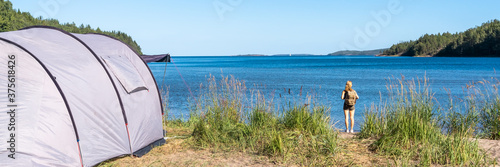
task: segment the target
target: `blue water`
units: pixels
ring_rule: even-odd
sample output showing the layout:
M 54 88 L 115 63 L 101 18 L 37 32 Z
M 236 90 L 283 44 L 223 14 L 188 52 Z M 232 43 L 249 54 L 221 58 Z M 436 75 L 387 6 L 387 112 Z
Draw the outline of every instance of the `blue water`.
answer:
M 289 99 L 302 100 L 306 94 L 312 95 L 316 102 L 332 107 L 331 116 L 339 129 L 343 129 L 344 118 L 340 96 L 347 80 L 351 80 L 360 97 L 356 105 L 355 120 L 356 118 L 355 130 L 359 131 L 359 123 L 362 119 L 364 111 L 373 103 L 377 104 L 387 96 L 387 79 L 392 77 L 400 79 L 403 75 L 406 79 L 427 77 L 432 90 L 439 104 L 444 105 L 449 97 L 444 88 L 448 89 L 453 97 L 464 97 L 464 87 L 471 82 L 500 77 L 494 70 L 500 68 L 500 58 L 440 58 L 386 57 L 364 56 L 305 56 L 301 57 L 289 56 L 255 57 L 223 56 L 213 57 L 200 56 L 196 57 L 172 57 L 173 63 L 148 63 L 160 88 L 169 88 L 169 108 L 172 115 L 178 118 L 187 117 L 189 104 L 188 98 L 192 98 L 190 90 L 195 97 L 200 92 L 199 88 L 201 83 L 206 84 L 207 77 L 211 75 L 217 77 L 231 75 L 240 80 L 245 81 L 248 89 L 258 89 L 268 96 L 278 97 L 287 95 L 289 88 L 293 96 Z M 302 96 L 298 96 L 302 87 Z

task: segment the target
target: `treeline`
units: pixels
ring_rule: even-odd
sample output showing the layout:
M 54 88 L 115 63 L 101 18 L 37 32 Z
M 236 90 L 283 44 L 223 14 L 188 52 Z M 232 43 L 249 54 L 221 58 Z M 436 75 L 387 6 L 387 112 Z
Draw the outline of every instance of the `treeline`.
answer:
M 32 16 L 29 12 L 22 12 L 18 9 L 17 11 L 13 9 L 11 1 L 0 0 L 0 32 L 12 31 L 21 29 L 25 27 L 37 25 L 51 26 L 73 33 L 83 33 L 81 34 L 90 33 L 98 33 L 108 35 L 116 38 L 124 42 L 130 46 L 136 51 L 140 54 L 142 54 L 141 48 L 130 36 L 125 33 L 118 31 L 103 31 L 99 28 L 95 29 L 88 25 L 84 25 L 82 24 L 78 26 L 74 23 L 67 23 L 61 24 L 58 20 L 54 19 L 44 19 L 41 17 L 36 18 Z
M 463 32 L 452 34 L 447 32 L 445 33 L 438 33 L 437 35 L 431 34 L 432 35 L 426 34 L 415 41 L 402 42 L 394 45 L 390 48 L 384 51 L 381 55 L 421 56 L 451 56 L 455 57 L 484 56 L 500 56 L 500 21 L 496 19 L 482 24 L 481 26 L 469 29 Z

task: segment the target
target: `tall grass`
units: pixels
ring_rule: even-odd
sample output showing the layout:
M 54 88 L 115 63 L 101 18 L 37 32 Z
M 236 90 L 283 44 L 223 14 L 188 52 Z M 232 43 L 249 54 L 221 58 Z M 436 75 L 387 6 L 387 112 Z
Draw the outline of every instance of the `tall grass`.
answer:
M 329 116 L 329 108 L 322 106 L 305 105 L 293 102 L 288 103 L 279 110 L 274 107 L 275 105 L 258 91 L 247 89 L 244 82 L 231 77 L 223 77 L 219 80 L 210 75 L 207 86 L 201 86 L 205 92 L 197 98 L 197 103 L 191 119 L 196 119 L 192 136 L 192 144 L 198 147 L 225 150 L 231 150 L 258 153 L 256 154 L 267 155 L 285 162 L 291 160 L 307 165 L 316 164 L 321 164 L 328 165 L 328 161 L 320 160 L 337 152 L 337 133 L 333 130 Z
M 328 166 L 335 165 L 335 160 L 329 157 L 339 152 L 338 135 L 333 129 L 329 116 L 330 108 L 322 105 L 316 105 L 310 101 L 282 98 L 278 106 L 273 101 L 274 97 L 267 97 L 258 90 L 248 89 L 244 81 L 237 80 L 231 76 L 218 79 L 210 75 L 206 83 L 200 85 L 200 94 L 192 103 L 189 120 L 169 119 L 166 124 L 170 126 L 178 126 L 191 129 L 192 133 L 189 143 L 198 148 L 206 148 L 227 151 L 239 151 L 265 155 L 284 163 L 292 161 L 301 165 L 311 165 Z M 451 99 L 447 107 L 438 106 L 426 78 L 413 80 L 407 80 L 403 79 L 389 79 L 387 84 L 388 94 L 388 101 L 380 105 L 372 105 L 365 113 L 359 136 L 363 138 L 373 138 L 377 140 L 369 146 L 374 152 L 393 157 L 397 166 L 417 165 L 421 166 L 442 165 L 465 166 L 486 166 L 495 163 L 488 158 L 485 152 L 479 149 L 477 141 L 469 138 L 478 137 L 493 139 L 500 139 L 500 100 L 497 89 L 498 81 L 483 82 L 467 85 L 469 95 L 462 99 Z
M 447 115 L 446 118 L 442 118 L 442 109 L 436 106 L 432 91 L 430 90 L 427 79 L 405 80 L 404 78 L 395 80 L 390 79 L 387 86 L 389 94 L 389 100 L 386 104 L 378 106 L 373 105 L 365 114 L 364 123 L 361 127 L 361 131 L 360 136 L 364 138 L 371 137 L 379 139 L 371 145 L 372 149 L 380 153 L 396 157 L 396 159 L 401 159 L 401 162 L 407 164 L 417 163 L 421 166 L 430 166 L 435 164 L 446 165 L 482 166 L 490 163 L 487 159 L 485 153 L 479 150 L 477 142 L 466 139 L 472 134 L 473 124 L 477 121 L 475 111 L 471 111 L 463 115 L 456 112 Z M 449 131 L 446 135 L 442 133 L 443 126 L 449 127 Z
M 482 131 L 486 138 L 497 140 L 500 140 L 500 98 L 497 96 L 494 100 L 494 101 L 487 103 L 481 111 L 480 117 L 481 119 Z
M 474 83 L 467 85 L 467 89 L 469 93 L 469 99 L 471 99 L 473 108 L 478 110 L 479 126 L 478 132 L 479 136 L 489 139 L 500 140 L 500 98 L 498 92 L 498 87 L 500 83 L 497 79 L 493 78 L 490 80 L 485 80 Z
M 462 133 L 468 136 L 475 137 L 497 140 L 500 140 L 500 98 L 498 92 L 499 81 L 495 79 L 483 80 L 466 85 L 466 91 L 467 95 L 464 100 L 460 99 L 459 103 L 453 101 L 453 99 L 450 99 L 450 106 L 447 112 L 447 116 L 443 123 L 443 128 L 449 133 Z
M 473 97 L 469 95 L 463 99 L 458 99 L 454 100 L 450 95 L 449 103 L 446 110 L 444 119 L 442 122 L 442 126 L 445 133 L 450 135 L 457 134 L 468 137 L 473 137 L 477 133 L 479 121 L 480 121 L 479 116 L 479 111 L 477 107 L 477 104 Z

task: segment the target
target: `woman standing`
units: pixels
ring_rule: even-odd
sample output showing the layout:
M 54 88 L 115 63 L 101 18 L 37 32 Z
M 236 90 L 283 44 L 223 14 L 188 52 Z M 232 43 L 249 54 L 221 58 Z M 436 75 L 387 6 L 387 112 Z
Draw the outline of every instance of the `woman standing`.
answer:
M 345 120 L 346 132 L 348 132 L 353 133 L 354 121 L 355 104 L 357 99 L 359 99 L 359 97 L 356 92 L 356 91 L 352 89 L 352 83 L 351 81 L 347 81 L 345 88 L 342 93 L 342 98 L 344 101 L 345 99 L 343 108 L 345 116 Z M 349 132 L 348 121 L 350 115 L 351 126 L 351 130 Z

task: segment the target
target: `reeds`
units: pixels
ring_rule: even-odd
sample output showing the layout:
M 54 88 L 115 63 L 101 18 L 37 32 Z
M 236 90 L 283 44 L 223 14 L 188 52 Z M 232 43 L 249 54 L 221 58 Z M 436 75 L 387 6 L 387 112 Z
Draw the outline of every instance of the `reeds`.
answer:
M 463 99 L 457 99 L 455 103 L 453 99 L 450 99 L 450 106 L 447 111 L 446 117 L 443 123 L 443 127 L 448 134 L 452 134 L 459 133 L 468 136 L 496 140 L 500 140 L 500 98 L 498 92 L 499 81 L 493 78 L 490 80 L 484 80 L 465 85 L 465 89 L 467 96 Z
M 302 162 L 305 166 L 313 163 L 328 164 L 328 161 L 318 160 L 322 155 L 323 157 L 330 156 L 337 152 L 337 134 L 332 127 L 329 116 L 329 108 L 324 106 L 319 106 L 305 105 L 300 103 L 290 102 L 285 105 L 281 106 L 281 110 L 276 109 L 276 105 L 269 100 L 257 90 L 251 90 L 247 89 L 244 82 L 231 77 L 223 77 L 219 81 L 213 76 L 209 76 L 207 87 L 201 86 L 205 93 L 198 97 L 190 119 L 195 119 L 194 129 L 192 135 L 192 144 L 198 147 L 222 150 L 228 150 L 250 152 L 268 156 L 278 159 L 282 162 L 286 162 L 290 160 Z
M 481 111 L 480 115 L 482 128 L 482 134 L 483 132 L 485 138 L 497 140 L 500 140 L 500 100 L 498 96 L 494 99 L 494 101 L 487 103 Z
M 479 121 L 478 134 L 479 136 L 487 139 L 500 140 L 500 97 L 498 93 L 498 87 L 500 83 L 496 78 L 492 78 L 489 80 L 484 80 L 473 83 L 467 86 L 467 90 L 469 93 L 468 99 L 472 106 L 468 108 L 473 108 L 479 112 L 478 115 Z
M 429 86 L 426 78 L 414 80 L 406 80 L 404 78 L 395 80 L 389 79 L 388 87 L 389 97 L 389 101 L 382 105 L 376 106 L 374 105 L 365 113 L 364 122 L 361 127 L 361 131 L 360 138 L 374 137 L 378 140 L 370 146 L 374 151 L 394 157 L 396 164 L 417 164 L 420 166 L 429 166 L 437 164 L 446 165 L 485 166 L 491 163 L 484 152 L 479 149 L 477 141 L 468 138 L 475 134 L 476 125 L 479 121 L 480 114 L 477 110 L 476 101 L 470 100 L 465 112 L 454 109 L 460 107 L 451 107 L 449 111 L 445 111 L 440 107 L 435 104 L 435 100 Z M 443 135 L 442 130 L 446 131 Z
M 278 105 L 273 102 L 273 97 L 267 97 L 258 90 L 248 89 L 243 81 L 238 80 L 232 77 L 223 77 L 218 80 L 213 76 L 208 76 L 206 84 L 200 84 L 200 94 L 193 102 L 188 120 L 173 119 L 166 122 L 170 126 L 189 128 L 193 133 L 188 141 L 193 147 L 226 151 L 239 151 L 268 156 L 285 164 L 291 160 L 293 164 L 329 166 L 335 165 L 335 160 L 330 158 L 341 150 L 338 144 L 338 132 L 334 131 L 331 120 L 329 116 L 330 108 L 325 106 L 312 103 L 310 97 L 301 100 L 280 98 Z M 487 166 L 495 163 L 479 147 L 475 137 L 494 139 L 500 139 L 500 100 L 496 86 L 500 83 L 491 81 L 467 85 L 469 95 L 462 99 L 454 99 L 450 98 L 448 106 L 438 106 L 429 85 L 427 78 L 407 80 L 403 77 L 399 79 L 388 79 L 388 101 L 379 105 L 373 105 L 364 112 L 364 120 L 361 125 L 360 138 L 372 138 L 377 140 L 370 147 L 372 151 L 392 158 L 396 166 L 407 166 L 414 165 L 425 166 L 442 165 L 465 166 Z M 492 85 L 487 90 L 485 84 Z M 291 92 L 285 88 L 285 92 Z

